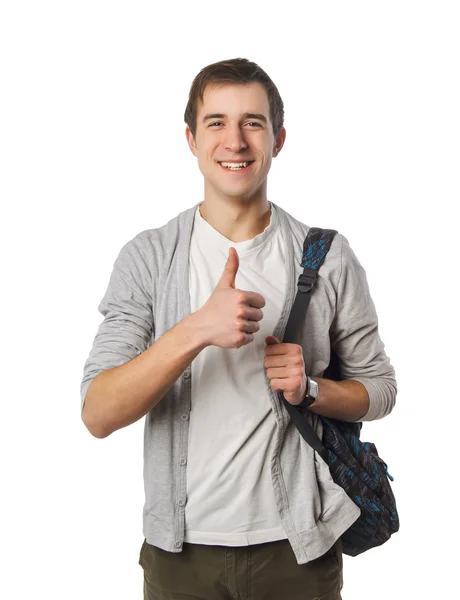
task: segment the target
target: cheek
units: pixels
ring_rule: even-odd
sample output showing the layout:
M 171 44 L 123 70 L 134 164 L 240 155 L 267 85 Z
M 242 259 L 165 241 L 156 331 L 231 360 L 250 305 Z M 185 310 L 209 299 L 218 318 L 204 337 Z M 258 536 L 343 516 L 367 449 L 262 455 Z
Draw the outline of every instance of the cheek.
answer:
M 218 175 L 218 171 L 215 169 L 220 166 L 213 160 L 212 156 L 200 154 L 198 158 L 198 166 L 202 176 L 209 180 Z
M 201 174 L 206 177 L 209 178 L 210 174 L 212 170 L 212 166 L 210 165 L 208 161 L 201 159 L 198 164 Z
M 265 163 L 264 161 L 263 168 L 264 174 L 268 174 L 269 170 L 270 171 L 272 163 L 272 157 L 270 156 L 266 156 L 265 159 Z

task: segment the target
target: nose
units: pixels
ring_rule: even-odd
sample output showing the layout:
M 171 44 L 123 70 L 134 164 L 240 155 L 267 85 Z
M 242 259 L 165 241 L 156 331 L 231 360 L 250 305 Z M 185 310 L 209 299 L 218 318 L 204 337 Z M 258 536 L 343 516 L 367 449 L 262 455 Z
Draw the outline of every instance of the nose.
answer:
M 226 150 L 230 150 L 234 153 L 239 153 L 243 149 L 247 148 L 248 145 L 243 136 L 240 128 L 237 124 L 236 126 L 230 127 L 227 128 L 224 143 Z

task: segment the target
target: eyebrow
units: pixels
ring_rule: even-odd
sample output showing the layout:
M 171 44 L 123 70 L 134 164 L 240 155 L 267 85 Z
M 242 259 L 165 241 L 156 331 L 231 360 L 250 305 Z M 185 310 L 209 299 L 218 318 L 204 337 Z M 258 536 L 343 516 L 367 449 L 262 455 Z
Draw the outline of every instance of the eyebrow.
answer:
M 260 120 L 267 124 L 267 119 L 263 114 L 253 113 L 244 113 L 242 116 L 243 120 L 248 118 Z M 210 119 L 221 118 L 219 119 L 227 118 L 227 115 L 220 113 L 211 113 L 213 114 L 208 114 L 204 116 L 202 123 L 203 121 L 203 123 Z

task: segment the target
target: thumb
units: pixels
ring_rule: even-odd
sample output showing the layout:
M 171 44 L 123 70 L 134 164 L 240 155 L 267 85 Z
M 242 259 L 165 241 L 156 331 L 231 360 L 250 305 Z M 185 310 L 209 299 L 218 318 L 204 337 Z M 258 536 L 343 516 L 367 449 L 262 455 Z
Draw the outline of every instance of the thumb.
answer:
M 234 288 L 236 275 L 239 267 L 239 259 L 237 251 L 234 247 L 229 247 L 229 255 L 225 267 L 224 271 L 216 287 L 229 287 Z
M 281 343 L 276 337 L 272 336 L 267 336 L 265 339 L 265 343 L 268 345 L 272 345 L 276 344 Z

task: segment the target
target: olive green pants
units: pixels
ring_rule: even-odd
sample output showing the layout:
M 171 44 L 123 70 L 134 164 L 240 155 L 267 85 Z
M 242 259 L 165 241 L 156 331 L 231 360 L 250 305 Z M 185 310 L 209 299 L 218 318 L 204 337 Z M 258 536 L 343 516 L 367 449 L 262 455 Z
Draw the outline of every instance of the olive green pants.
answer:
M 148 544 L 145 539 L 140 552 L 139 562 L 144 572 L 144 600 L 340 600 L 342 585 L 342 549 L 340 539 L 321 557 L 302 565 L 298 565 L 288 539 L 242 547 L 215 546 L 184 543 L 182 553 L 172 553 Z

